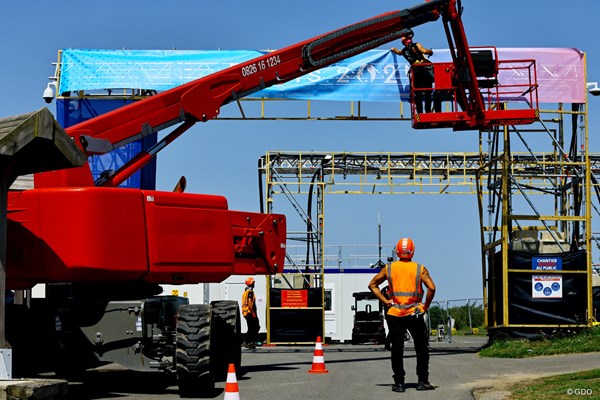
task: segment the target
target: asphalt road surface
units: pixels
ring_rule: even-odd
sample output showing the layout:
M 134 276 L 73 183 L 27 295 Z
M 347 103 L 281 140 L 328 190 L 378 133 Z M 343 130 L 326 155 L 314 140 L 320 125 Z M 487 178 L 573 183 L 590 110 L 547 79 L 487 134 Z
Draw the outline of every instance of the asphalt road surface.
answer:
M 451 400 L 473 399 L 472 391 L 474 387 L 506 386 L 517 380 L 534 377 L 590 369 L 596 365 L 600 352 L 581 355 L 502 360 L 479 358 L 476 353 L 488 340 L 484 337 L 454 337 L 455 343 L 431 342 L 430 381 L 438 388 L 434 391 L 416 392 L 415 354 L 411 343 L 407 343 L 405 353 L 408 390 L 401 394 L 391 392 L 392 376 L 389 352 L 379 345 L 360 345 L 336 344 L 324 346 L 325 367 L 329 372 L 325 374 L 308 374 L 313 362 L 314 347 L 295 346 L 260 347 L 255 350 L 243 350 L 241 371 L 238 371 L 239 396 L 243 400 L 315 400 L 332 399 L 339 400 L 400 398 L 407 399 L 434 399 Z M 104 369 L 89 372 L 82 381 L 69 381 L 69 400 L 115 399 L 142 400 L 160 399 L 167 400 L 180 398 L 175 380 L 159 374 L 134 372 L 117 369 Z M 214 399 L 223 399 L 225 382 L 218 382 L 214 391 L 203 398 Z

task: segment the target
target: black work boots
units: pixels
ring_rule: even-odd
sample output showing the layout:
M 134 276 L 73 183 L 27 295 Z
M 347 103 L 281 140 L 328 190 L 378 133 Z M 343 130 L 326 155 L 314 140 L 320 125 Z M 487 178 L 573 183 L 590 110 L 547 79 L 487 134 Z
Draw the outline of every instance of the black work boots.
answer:
M 419 382 L 417 385 L 416 390 L 419 391 L 431 390 L 435 390 L 435 386 L 432 385 L 428 382 Z

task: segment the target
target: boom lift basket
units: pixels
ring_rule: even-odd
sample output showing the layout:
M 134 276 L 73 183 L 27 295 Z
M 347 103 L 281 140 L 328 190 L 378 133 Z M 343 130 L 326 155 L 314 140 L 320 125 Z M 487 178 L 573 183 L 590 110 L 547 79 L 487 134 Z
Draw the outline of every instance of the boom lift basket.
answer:
M 498 60 L 497 48 L 491 47 L 478 48 L 473 46 L 470 50 L 477 82 L 478 93 L 470 92 L 467 85 L 469 75 L 454 62 L 425 63 L 412 65 L 409 72 L 411 84 L 411 105 L 412 125 L 414 129 L 451 128 L 456 131 L 465 130 L 486 130 L 495 126 L 532 124 L 539 116 L 537 89 L 536 64 L 534 59 L 514 60 Z M 423 73 L 422 68 L 433 69 L 433 88 L 420 88 L 415 86 L 415 76 Z M 417 113 L 415 98 L 428 96 L 432 99 L 432 112 Z M 479 113 L 473 103 L 477 101 L 479 96 L 485 108 Z

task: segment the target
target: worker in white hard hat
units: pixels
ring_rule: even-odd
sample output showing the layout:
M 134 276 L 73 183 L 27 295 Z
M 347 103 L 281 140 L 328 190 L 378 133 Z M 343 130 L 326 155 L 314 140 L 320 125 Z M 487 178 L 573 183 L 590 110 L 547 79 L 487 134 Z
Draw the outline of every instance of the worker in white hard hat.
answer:
M 405 372 L 403 362 L 404 338 L 407 331 L 412 335 L 417 356 L 416 371 L 418 379 L 416 390 L 432 390 L 436 388 L 429 381 L 429 353 L 428 334 L 424 314 L 429 308 L 434 297 L 436 289 L 427 269 L 422 265 L 412 261 L 415 249 L 413 241 L 409 238 L 401 238 L 395 249 L 400 260 L 389 263 L 374 276 L 368 286 L 372 293 L 383 303 L 389 306 L 387 314 L 387 320 L 391 338 L 391 359 L 394 383 L 391 389 L 395 392 L 405 392 Z M 389 290 L 389 299 L 383 295 L 379 287 L 387 279 Z M 424 286 L 428 289 L 423 303 Z
M 247 332 L 245 338 L 244 346 L 247 348 L 252 349 L 256 348 L 259 330 L 260 329 L 259 320 L 257 313 L 256 301 L 254 291 L 255 281 L 253 277 L 248 277 L 245 281 L 246 287 L 242 297 L 242 312 L 247 324 Z

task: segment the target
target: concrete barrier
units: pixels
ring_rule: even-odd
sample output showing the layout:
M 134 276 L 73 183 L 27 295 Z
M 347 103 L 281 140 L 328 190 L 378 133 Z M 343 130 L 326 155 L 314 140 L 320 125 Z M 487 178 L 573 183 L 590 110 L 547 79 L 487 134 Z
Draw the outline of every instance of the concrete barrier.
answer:
M 0 400 L 57 400 L 66 396 L 68 389 L 68 382 L 64 380 L 48 379 L 22 380 L 15 379 L 13 380 L 0 380 Z

